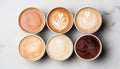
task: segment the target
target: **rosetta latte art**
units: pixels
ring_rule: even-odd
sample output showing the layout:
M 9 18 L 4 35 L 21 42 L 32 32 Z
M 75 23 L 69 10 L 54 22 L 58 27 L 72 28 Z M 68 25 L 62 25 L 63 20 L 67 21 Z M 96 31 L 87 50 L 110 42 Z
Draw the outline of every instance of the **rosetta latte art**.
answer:
M 65 20 L 66 18 L 63 13 L 59 13 L 55 19 L 56 19 L 56 21 L 54 25 L 54 27 L 59 29 L 60 30 L 64 29 L 65 27 L 66 29 L 67 23 L 65 23 Z

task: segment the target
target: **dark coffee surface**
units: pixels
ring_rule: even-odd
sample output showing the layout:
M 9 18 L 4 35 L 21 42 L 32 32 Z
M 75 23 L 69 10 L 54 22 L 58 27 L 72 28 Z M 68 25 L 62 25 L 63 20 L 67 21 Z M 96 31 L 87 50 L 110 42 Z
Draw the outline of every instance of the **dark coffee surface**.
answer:
M 78 55 L 79 56 L 85 59 L 91 59 L 95 57 L 96 55 L 97 57 L 97 53 L 98 54 L 100 49 L 100 45 L 99 41 L 96 37 L 89 35 L 87 35 L 82 37 L 77 41 L 76 46 L 76 52 Z

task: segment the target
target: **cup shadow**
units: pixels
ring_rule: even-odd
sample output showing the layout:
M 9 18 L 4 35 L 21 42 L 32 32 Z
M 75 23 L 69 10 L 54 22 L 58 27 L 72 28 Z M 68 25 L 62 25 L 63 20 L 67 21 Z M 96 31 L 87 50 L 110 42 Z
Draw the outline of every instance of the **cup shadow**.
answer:
M 74 45 L 75 40 L 76 40 L 74 36 L 74 35 L 77 31 L 76 27 L 73 25 L 74 26 L 70 29 L 72 30 L 70 30 L 66 33 L 63 35 L 67 35 L 72 41 Z
M 40 32 L 35 35 L 37 35 L 41 37 L 45 42 L 46 45 L 46 43 L 48 38 L 45 36 L 47 36 L 47 32 L 49 32 L 49 30 L 46 25 L 45 25 L 44 29 Z M 47 52 L 45 52 L 44 56 L 40 59 L 37 61 L 36 62 L 44 63 L 44 62 L 48 60 L 49 56 L 48 58 Z
M 48 56 L 46 52 L 45 52 L 44 56 L 40 59 L 35 62 L 38 62 L 43 63 L 47 61 L 48 60 Z
M 108 45 L 106 41 L 105 41 L 103 37 L 106 29 L 108 28 L 108 24 L 106 19 L 105 19 L 103 15 L 102 21 L 102 25 L 100 29 L 95 33 L 93 34 L 95 35 L 101 40 L 102 46 L 102 51 L 99 57 L 95 60 L 93 61 L 98 62 L 105 60 L 107 57 L 109 53 L 109 51 L 107 47 L 109 47 L 106 45 Z
M 44 29 L 40 32 L 35 35 L 37 35 L 44 39 L 45 43 L 46 43 L 48 38 L 45 36 L 47 36 L 47 32 L 49 32 L 49 30 L 47 26 L 45 25 Z

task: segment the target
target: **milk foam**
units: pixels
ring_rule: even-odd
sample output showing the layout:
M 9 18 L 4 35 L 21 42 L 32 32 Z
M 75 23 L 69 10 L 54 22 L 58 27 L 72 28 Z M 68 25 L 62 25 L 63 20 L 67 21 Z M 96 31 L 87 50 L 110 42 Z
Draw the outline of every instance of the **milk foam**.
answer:
M 95 10 L 96 9 L 91 8 L 87 7 L 89 8 L 84 8 L 79 11 L 76 16 L 75 22 L 78 29 L 79 30 L 86 33 L 91 33 L 95 32 L 100 28 L 102 20 L 101 17 L 100 13 Z
M 71 41 L 68 37 L 63 35 L 58 35 L 60 36 L 56 36 L 51 39 L 50 40 L 47 45 L 47 49 L 48 55 L 52 58 L 56 60 L 64 60 L 68 58 L 71 54 L 73 50 L 73 45 Z

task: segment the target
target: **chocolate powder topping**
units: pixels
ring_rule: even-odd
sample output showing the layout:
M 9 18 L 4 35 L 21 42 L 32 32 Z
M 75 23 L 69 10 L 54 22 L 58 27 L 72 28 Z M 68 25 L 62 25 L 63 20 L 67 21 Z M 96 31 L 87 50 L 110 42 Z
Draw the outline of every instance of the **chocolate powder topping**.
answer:
M 97 53 L 98 54 L 100 49 L 100 45 L 99 41 L 96 37 L 89 35 L 87 35 L 82 37 L 77 41 L 76 46 L 76 52 L 78 55 L 79 56 L 85 59 L 91 59 L 95 57 L 96 55 L 97 57 Z

